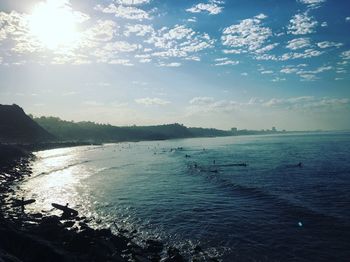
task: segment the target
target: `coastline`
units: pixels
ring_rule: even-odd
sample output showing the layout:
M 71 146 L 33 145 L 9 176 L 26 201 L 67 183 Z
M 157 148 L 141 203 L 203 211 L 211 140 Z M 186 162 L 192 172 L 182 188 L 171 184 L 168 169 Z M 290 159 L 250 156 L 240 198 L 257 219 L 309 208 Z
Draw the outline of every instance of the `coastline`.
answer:
M 30 162 L 34 160 L 32 152 L 15 148 L 15 153 L 11 159 L 7 159 L 6 164 L 1 163 L 0 176 L 0 261 L 123 261 L 138 261 L 142 262 L 153 261 L 162 261 L 166 262 L 177 261 L 217 261 L 216 258 L 207 257 L 199 247 L 194 248 L 191 258 L 185 258 L 177 248 L 168 246 L 157 239 L 146 239 L 139 245 L 133 241 L 132 233 L 124 229 L 117 229 L 117 233 L 112 233 L 111 228 L 95 229 L 89 226 L 89 221 L 81 214 L 74 218 L 64 219 L 58 216 L 39 213 L 32 214 L 28 213 L 22 214 L 19 208 L 12 208 L 13 198 L 17 193 L 11 187 L 16 183 L 31 175 Z

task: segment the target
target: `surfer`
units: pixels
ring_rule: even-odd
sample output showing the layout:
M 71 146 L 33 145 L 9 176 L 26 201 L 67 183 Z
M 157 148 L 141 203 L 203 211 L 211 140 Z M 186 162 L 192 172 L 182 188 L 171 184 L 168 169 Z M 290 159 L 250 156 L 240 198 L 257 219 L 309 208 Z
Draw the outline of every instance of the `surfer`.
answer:
M 69 204 L 70 203 L 66 203 L 65 207 L 61 216 L 63 218 L 67 218 L 71 217 L 71 212 L 69 210 L 69 206 L 68 208 Z
M 22 197 L 21 202 L 22 200 L 21 209 L 22 213 L 25 213 L 25 206 L 24 201 L 24 197 Z

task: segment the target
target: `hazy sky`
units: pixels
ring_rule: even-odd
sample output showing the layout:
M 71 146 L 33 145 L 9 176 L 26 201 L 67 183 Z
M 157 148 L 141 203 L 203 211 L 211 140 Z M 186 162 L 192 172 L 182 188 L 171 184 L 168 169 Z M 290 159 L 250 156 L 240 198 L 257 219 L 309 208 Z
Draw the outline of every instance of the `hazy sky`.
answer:
M 16 103 L 23 107 L 28 114 L 58 116 L 67 120 L 88 120 L 119 125 L 147 125 L 179 122 L 189 126 L 266 129 L 275 126 L 280 129 L 350 129 L 350 0 L 340 0 L 187 0 L 0 0 L 0 104 Z

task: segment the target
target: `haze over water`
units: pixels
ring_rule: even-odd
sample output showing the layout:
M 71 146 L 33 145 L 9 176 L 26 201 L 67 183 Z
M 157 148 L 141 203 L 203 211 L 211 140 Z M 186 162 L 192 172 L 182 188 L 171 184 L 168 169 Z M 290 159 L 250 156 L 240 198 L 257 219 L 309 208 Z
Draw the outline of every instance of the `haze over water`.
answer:
M 69 201 L 70 206 L 79 210 L 80 214 L 91 218 L 95 226 L 109 226 L 137 230 L 136 239 L 141 240 L 150 236 L 158 238 L 187 252 L 197 245 L 201 246 L 205 252 L 218 255 L 225 261 L 346 261 L 350 256 L 350 138 L 349 133 L 310 133 L 308 134 L 207 138 L 147 142 L 111 144 L 95 146 L 48 150 L 37 153 L 37 159 L 33 164 L 33 176 L 19 185 L 24 198 L 36 198 L 36 203 L 27 209 L 34 211 L 45 210 L 55 214 L 51 207 L 52 202 L 64 204 Z M 291 166 L 303 162 L 303 168 Z M 231 164 L 248 163 L 246 167 Z

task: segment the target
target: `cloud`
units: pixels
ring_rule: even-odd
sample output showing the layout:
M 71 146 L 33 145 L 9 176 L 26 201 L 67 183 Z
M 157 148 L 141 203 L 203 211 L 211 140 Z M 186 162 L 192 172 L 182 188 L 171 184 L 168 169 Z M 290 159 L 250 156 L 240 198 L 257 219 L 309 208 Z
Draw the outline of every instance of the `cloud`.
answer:
M 114 64 L 128 66 L 133 66 L 133 65 L 130 61 L 129 59 L 113 59 L 108 62 L 110 64 Z
M 348 51 L 345 51 L 341 53 L 341 57 L 345 60 L 349 60 L 350 58 L 350 50 L 346 50 Z
M 308 5 L 310 7 L 318 7 L 323 3 L 327 1 L 325 0 L 298 0 L 300 3 Z
M 206 33 L 201 33 L 197 32 L 190 28 L 184 25 L 176 25 L 171 28 L 164 27 L 156 31 L 155 29 L 150 35 L 144 42 L 153 45 L 157 49 L 151 55 L 159 58 L 166 59 L 174 57 L 179 58 L 187 59 L 191 57 L 195 57 L 198 58 L 198 56 L 194 56 L 192 55 L 208 48 L 212 48 L 215 41 Z
M 186 9 L 187 12 L 196 13 L 201 13 L 203 12 L 208 13 L 211 15 L 216 15 L 222 12 L 223 8 L 223 7 L 218 4 L 220 4 L 224 3 L 221 1 L 209 1 L 209 3 L 200 3 L 191 7 L 191 8 Z
M 332 42 L 328 41 L 324 41 L 322 42 L 317 43 L 317 45 L 318 47 L 323 49 L 328 48 L 334 47 L 338 48 L 344 45 L 341 43 Z
M 150 3 L 150 0 L 115 0 L 116 3 L 122 5 L 137 5 L 146 4 Z
M 220 66 L 231 65 L 235 65 L 239 64 L 239 61 L 231 60 L 229 58 L 225 57 L 223 58 L 221 58 L 215 59 L 215 66 Z
M 223 30 L 223 34 L 221 38 L 223 45 L 233 48 L 237 48 L 245 50 L 247 52 L 253 52 L 261 48 L 268 38 L 272 36 L 272 31 L 270 28 L 262 26 L 262 20 L 268 16 L 261 14 L 251 18 L 242 20 L 239 24 L 235 24 L 228 27 Z
M 272 74 L 275 72 L 271 70 L 264 70 L 259 73 L 264 74 Z
M 310 18 L 306 12 L 294 15 L 292 19 L 291 18 L 290 23 L 287 28 L 288 28 L 288 32 L 289 34 L 298 35 L 302 35 L 309 34 L 315 32 L 315 28 L 318 24 L 318 22 L 311 17 Z
M 116 33 L 118 27 L 116 23 L 117 22 L 115 22 L 111 20 L 97 20 L 93 27 L 92 27 L 85 31 L 85 35 L 84 44 L 88 46 L 94 46 L 96 42 L 102 42 L 111 41 Z M 88 40 L 89 41 L 91 42 L 87 44 Z
M 126 30 L 124 31 L 124 35 L 127 36 L 131 36 L 129 35 L 134 34 L 137 36 L 146 36 L 146 35 L 154 33 L 154 30 L 152 26 L 151 25 L 139 24 L 134 24 L 130 25 L 130 24 L 125 26 Z
M 346 21 L 350 21 L 350 17 L 346 17 L 345 20 Z
M 159 65 L 157 66 L 164 67 L 180 67 L 181 65 L 181 63 L 176 62 L 172 62 L 170 63 L 159 63 Z
M 302 59 L 316 57 L 321 55 L 325 52 L 313 49 L 307 49 L 302 52 L 292 52 L 286 53 L 280 56 L 278 60 L 283 61 L 289 60 L 292 59 Z
M 286 81 L 286 78 L 276 77 L 275 77 L 270 81 L 275 82 L 279 82 Z
M 308 47 L 312 44 L 310 44 L 310 39 L 308 38 L 298 38 L 289 41 L 287 46 L 286 47 L 292 50 L 295 50 L 303 48 Z
M 300 97 L 282 98 L 279 99 L 275 98 L 263 103 L 263 106 L 272 108 L 276 108 L 286 110 L 296 110 L 300 111 L 311 110 L 328 110 L 332 109 L 335 110 L 340 109 L 346 107 L 348 108 L 350 104 L 350 100 L 346 98 L 333 98 L 323 97 L 305 96 Z
M 212 97 L 195 97 L 191 99 L 189 103 L 193 105 L 205 105 L 210 104 L 214 102 L 214 98 Z
M 328 71 L 335 69 L 331 66 L 321 66 L 313 70 L 305 70 L 304 67 L 306 67 L 302 64 L 295 66 L 292 65 L 286 66 L 280 70 L 281 73 L 288 74 L 295 74 L 299 76 L 301 81 L 314 81 L 319 79 L 320 78 L 316 75 Z
M 111 4 L 107 6 L 97 5 L 94 10 L 100 11 L 104 13 L 114 14 L 117 17 L 133 20 L 150 20 L 151 18 L 150 14 L 147 12 L 143 10 L 136 7 L 131 6 L 119 5 Z
M 140 104 L 148 106 L 154 106 L 152 105 L 163 106 L 171 103 L 169 101 L 158 98 L 151 98 L 148 97 L 144 98 L 135 99 L 136 104 Z

